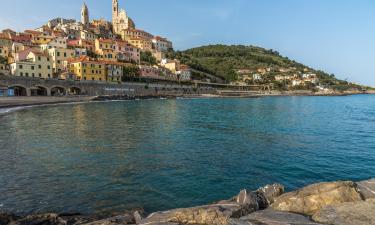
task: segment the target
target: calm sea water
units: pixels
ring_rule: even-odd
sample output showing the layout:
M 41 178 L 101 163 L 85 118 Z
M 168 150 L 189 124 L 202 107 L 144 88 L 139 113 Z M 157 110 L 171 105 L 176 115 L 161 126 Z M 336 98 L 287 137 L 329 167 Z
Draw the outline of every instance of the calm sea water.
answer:
M 358 180 L 375 177 L 375 95 L 342 97 L 268 97 L 256 99 L 200 99 L 136 101 L 38 107 L 0 116 L 0 211 L 27 212 L 78 212 L 87 213 L 118 211 L 140 207 L 152 211 L 203 204 L 231 197 L 243 188 L 255 189 L 265 184 L 277 182 L 283 183 L 290 190 L 315 182 L 343 179 Z

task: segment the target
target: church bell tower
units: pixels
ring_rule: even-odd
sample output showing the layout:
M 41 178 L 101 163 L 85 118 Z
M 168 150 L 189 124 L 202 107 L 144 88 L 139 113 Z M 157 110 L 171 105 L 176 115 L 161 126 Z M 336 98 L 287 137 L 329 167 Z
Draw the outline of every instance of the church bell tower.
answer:
M 86 4 L 87 3 L 84 3 L 81 10 L 81 23 L 86 26 L 88 26 L 90 21 L 89 20 L 89 13 L 88 8 Z

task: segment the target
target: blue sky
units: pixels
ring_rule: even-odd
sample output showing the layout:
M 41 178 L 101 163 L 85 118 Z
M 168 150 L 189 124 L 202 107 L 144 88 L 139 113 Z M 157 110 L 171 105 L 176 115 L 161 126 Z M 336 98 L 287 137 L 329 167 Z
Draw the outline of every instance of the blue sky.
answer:
M 173 41 L 176 49 L 185 49 L 202 45 L 219 43 L 226 44 L 237 44 L 254 45 L 277 50 L 282 54 L 312 67 L 336 74 L 337 77 L 364 84 L 375 86 L 375 0 L 369 0 L 120 0 L 121 7 L 127 9 L 128 13 L 135 21 L 138 28 L 144 29 L 152 33 L 167 37 Z M 56 1 L 52 0 L 14 0 L 1 2 L 0 29 L 11 28 L 18 30 L 37 27 L 49 19 L 54 17 L 79 18 L 82 2 L 75 0 Z M 92 18 L 111 18 L 111 0 L 86 0 Z

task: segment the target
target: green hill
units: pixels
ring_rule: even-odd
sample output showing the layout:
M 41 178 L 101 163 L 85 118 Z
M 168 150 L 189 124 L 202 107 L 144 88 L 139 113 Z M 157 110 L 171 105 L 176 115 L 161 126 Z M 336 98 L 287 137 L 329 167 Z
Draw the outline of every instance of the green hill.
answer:
M 353 87 L 354 85 L 344 81 L 336 79 L 334 75 L 321 71 L 315 70 L 281 55 L 277 51 L 264 49 L 259 47 L 238 45 L 226 46 L 228 45 L 209 45 L 190 49 L 183 51 L 171 52 L 168 57 L 179 59 L 181 63 L 189 65 L 193 69 L 208 73 L 222 78 L 226 80 L 226 82 L 231 82 L 239 80 L 241 74 L 237 73 L 240 70 L 252 71 L 249 73 L 255 73 L 260 69 L 267 69 L 267 73 L 263 73 L 264 78 L 262 82 L 272 82 L 277 84 L 273 78 L 277 75 L 286 75 L 309 73 L 316 73 L 320 81 L 320 84 L 338 89 L 345 89 Z

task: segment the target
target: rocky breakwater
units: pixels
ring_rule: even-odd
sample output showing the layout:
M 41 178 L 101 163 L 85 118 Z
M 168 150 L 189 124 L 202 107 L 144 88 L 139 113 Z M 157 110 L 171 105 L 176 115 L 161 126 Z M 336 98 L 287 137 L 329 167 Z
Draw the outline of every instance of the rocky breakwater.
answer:
M 75 215 L 63 215 L 53 214 L 33 215 L 23 218 L 7 214 L 0 214 L 0 225 L 67 225 L 74 224 L 97 225 L 116 225 L 125 224 L 148 225 L 182 225 L 186 224 L 219 225 L 314 225 L 322 224 L 343 225 L 375 225 L 375 179 L 359 182 L 343 181 L 314 184 L 292 192 L 284 193 L 284 187 L 280 184 L 267 185 L 255 191 L 243 190 L 236 196 L 230 199 L 202 206 L 158 212 L 146 216 L 140 211 L 128 212 L 108 218 L 100 219 Z

